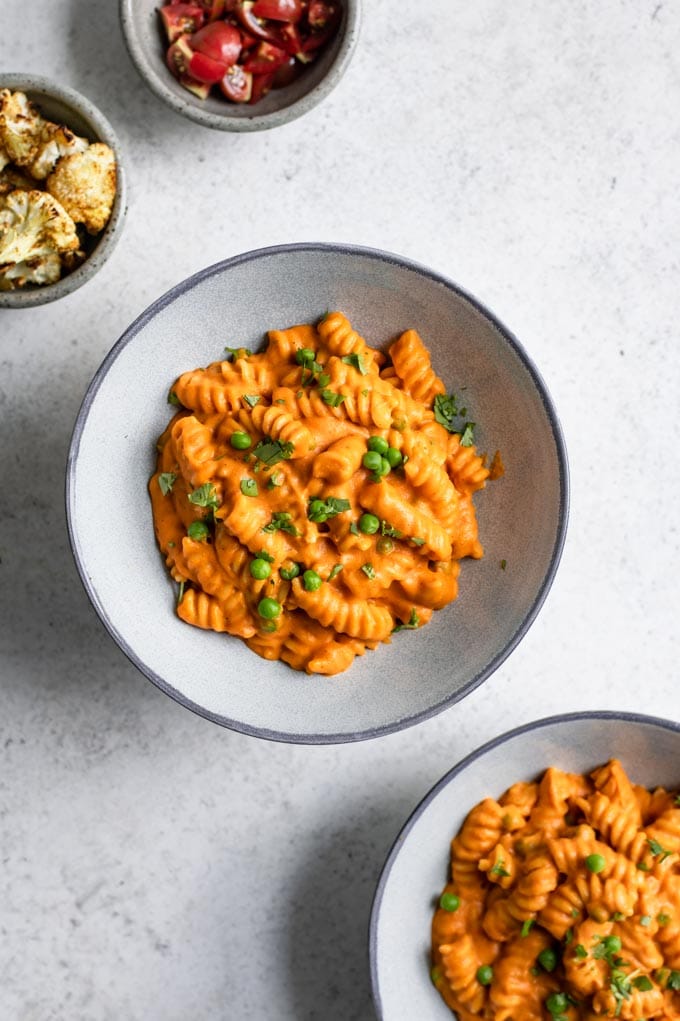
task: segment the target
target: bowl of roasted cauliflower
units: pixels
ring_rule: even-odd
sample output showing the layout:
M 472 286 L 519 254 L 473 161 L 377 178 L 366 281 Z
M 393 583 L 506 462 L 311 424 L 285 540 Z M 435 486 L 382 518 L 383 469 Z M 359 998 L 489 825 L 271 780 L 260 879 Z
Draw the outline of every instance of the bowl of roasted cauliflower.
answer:
M 28 307 L 49 302 L 73 292 L 95 274 L 109 256 L 121 232 L 125 210 L 125 183 L 117 138 L 105 117 L 77 91 L 35 76 L 11 75 L 0 76 L 0 307 Z

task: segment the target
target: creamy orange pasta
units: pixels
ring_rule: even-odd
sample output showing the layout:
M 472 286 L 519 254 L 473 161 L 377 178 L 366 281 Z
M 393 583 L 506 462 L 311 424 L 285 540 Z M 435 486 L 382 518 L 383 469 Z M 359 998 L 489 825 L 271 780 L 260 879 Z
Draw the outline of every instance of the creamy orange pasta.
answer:
M 488 1021 L 593 1021 L 600 1018 L 620 1018 L 626 1021 L 677 1021 L 680 1014 L 680 797 L 661 788 L 650 791 L 631 783 L 621 763 L 614 759 L 587 776 L 548 768 L 539 783 L 516 783 L 497 800 L 487 798 L 472 809 L 451 845 L 451 879 L 442 893 L 432 924 L 433 983 L 451 1009 L 464 1021 L 482 1018 Z
M 433 371 L 427 349 L 414 329 L 404 333 L 383 353 L 368 346 L 340 312 L 326 314 L 318 324 L 270 331 L 265 349 L 257 354 L 236 348 L 232 358 L 184 373 L 174 384 L 169 398 L 179 409 L 158 442 L 158 468 L 149 482 L 156 536 L 173 579 L 180 585 L 177 613 L 187 623 L 240 637 L 259 655 L 311 673 L 334 674 L 348 668 L 355 656 L 390 640 L 394 631 L 417 629 L 457 596 L 460 558 L 483 556 L 471 494 L 483 486 L 490 472 L 472 444 L 472 424 Z

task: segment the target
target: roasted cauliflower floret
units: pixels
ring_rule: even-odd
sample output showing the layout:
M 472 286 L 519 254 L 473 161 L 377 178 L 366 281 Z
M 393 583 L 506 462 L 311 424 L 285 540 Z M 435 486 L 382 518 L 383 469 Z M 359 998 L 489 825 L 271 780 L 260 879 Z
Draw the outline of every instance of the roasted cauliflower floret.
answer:
M 84 224 L 89 233 L 94 234 L 102 230 L 110 217 L 116 190 L 116 170 L 114 153 L 105 143 L 93 143 L 85 152 L 62 157 L 46 181 L 47 189 L 62 205 L 75 222 Z
M 4 170 L 4 169 L 11 161 L 8 153 L 4 148 L 2 144 L 0 144 L 0 171 Z
M 35 190 L 31 191 L 15 190 L 0 198 L 0 288 L 6 290 L 27 282 L 50 283 L 58 279 L 61 271 L 61 254 L 75 252 L 79 249 L 79 239 L 73 221 L 56 199 L 48 193 Z
M 34 181 L 21 171 L 17 170 L 10 164 L 0 171 L 0 197 L 14 190 L 23 190 L 27 191 L 34 190 L 36 186 Z
M 76 135 L 68 128 L 44 119 L 34 105 L 29 101 L 24 93 L 18 92 L 13 93 L 6 89 L 0 92 L 0 145 L 15 164 L 26 169 L 36 179 L 41 180 L 47 177 L 60 157 L 84 151 L 89 145 L 89 141 Z

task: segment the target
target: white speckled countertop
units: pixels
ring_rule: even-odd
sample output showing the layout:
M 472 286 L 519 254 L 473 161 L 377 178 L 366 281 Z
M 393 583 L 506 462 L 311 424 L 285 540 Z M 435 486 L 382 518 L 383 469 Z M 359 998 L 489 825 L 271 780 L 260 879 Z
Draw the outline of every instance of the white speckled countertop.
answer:
M 367 0 L 360 47 L 342 85 L 311 115 L 273 132 L 241 137 L 212 132 L 174 115 L 148 92 L 126 56 L 114 0 L 2 0 L 2 70 L 42 73 L 81 90 L 100 106 L 119 134 L 127 154 L 131 202 L 124 236 L 107 266 L 82 289 L 54 306 L 0 313 L 0 548 L 0 1019 L 8 1021 L 372 1021 L 365 934 L 373 888 L 392 839 L 421 796 L 460 756 L 517 723 L 572 709 L 615 708 L 680 718 L 678 606 L 680 602 L 679 344 L 680 160 L 680 10 L 660 0 L 585 0 L 407 4 Z M 173 703 L 133 669 L 100 625 L 78 580 L 66 537 L 62 480 L 71 430 L 85 387 L 105 354 L 129 322 L 171 285 L 208 264 L 253 247 L 298 240 L 346 241 L 392 250 L 443 271 L 481 299 L 517 334 L 541 370 L 560 412 L 571 461 L 572 519 L 561 569 L 540 616 L 521 645 L 486 683 L 447 713 L 401 734 L 358 745 L 314 748 L 268 744 L 220 729 Z

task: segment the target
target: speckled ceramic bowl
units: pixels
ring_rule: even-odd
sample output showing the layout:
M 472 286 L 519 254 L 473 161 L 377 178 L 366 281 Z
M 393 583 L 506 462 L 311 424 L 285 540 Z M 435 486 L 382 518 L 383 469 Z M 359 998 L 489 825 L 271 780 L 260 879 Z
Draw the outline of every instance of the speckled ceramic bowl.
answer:
M 248 253 L 209 268 L 176 286 L 147 310 L 116 343 L 91 384 L 77 420 L 68 462 L 67 503 L 71 541 L 81 576 L 98 613 L 123 650 L 149 678 L 183 704 L 221 724 L 263 737 L 310 743 L 352 741 L 404 728 L 451 705 L 488 677 L 526 633 L 548 591 L 560 557 L 567 520 L 567 464 L 559 425 L 541 378 L 518 342 L 487 310 L 444 277 L 394 255 L 348 246 L 301 244 Z M 295 673 L 283 663 L 262 661 L 239 640 L 189 627 L 176 617 L 173 591 L 154 539 L 147 484 L 155 463 L 155 442 L 170 418 L 167 390 L 180 373 L 221 358 L 225 344 L 257 348 L 266 330 L 315 320 L 328 309 L 341 309 L 372 345 L 385 345 L 406 327 L 417 327 L 432 353 L 433 366 L 453 390 L 465 385 L 468 408 L 473 409 L 479 450 L 501 450 L 507 475 L 477 494 L 476 503 L 485 559 L 462 563 L 459 599 L 436 615 L 423 631 L 407 631 L 356 661 L 347 672 L 332 679 Z
M 416 809 L 397 838 L 380 877 L 371 915 L 369 943 L 373 997 L 379 1021 L 452 1021 L 453 1015 L 430 982 L 430 929 L 435 902 L 449 877 L 450 843 L 470 809 L 486 796 L 499 797 L 513 782 L 533 780 L 551 765 L 573 772 L 587 772 L 613 757 L 620 758 L 633 780 L 647 787 L 661 785 L 676 789 L 680 783 L 680 724 L 650 717 L 604 712 L 594 712 L 555 717 L 529 724 L 493 740 L 458 764 L 433 788 Z
M 0 75 L 0 87 L 23 92 L 36 104 L 45 118 L 65 125 L 92 142 L 100 141 L 108 144 L 115 153 L 117 165 L 117 192 L 109 222 L 101 233 L 86 242 L 87 258 L 78 268 L 55 283 L 43 286 L 30 285 L 13 291 L 0 291 L 0 307 L 23 308 L 47 303 L 72 293 L 97 273 L 111 254 L 122 232 L 126 209 L 126 181 L 121 148 L 112 127 L 102 113 L 87 99 L 72 88 L 60 85 L 40 76 L 14 73 Z
M 273 90 L 255 105 L 230 103 L 218 93 L 202 101 L 180 85 L 166 66 L 165 55 L 168 47 L 159 18 L 157 0 L 120 0 L 120 13 L 124 37 L 131 57 L 141 76 L 154 94 L 177 112 L 206 127 L 226 131 L 255 131 L 276 127 L 298 118 L 321 102 L 336 86 L 347 68 L 357 42 L 360 23 L 361 0 L 342 0 L 344 9 L 343 21 L 334 40 L 295 82 L 283 88 Z

